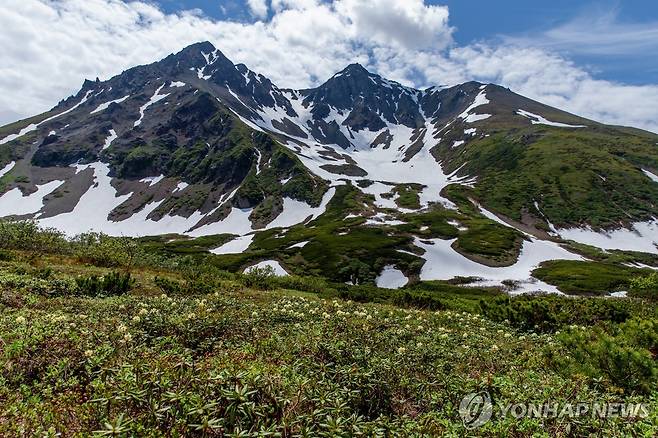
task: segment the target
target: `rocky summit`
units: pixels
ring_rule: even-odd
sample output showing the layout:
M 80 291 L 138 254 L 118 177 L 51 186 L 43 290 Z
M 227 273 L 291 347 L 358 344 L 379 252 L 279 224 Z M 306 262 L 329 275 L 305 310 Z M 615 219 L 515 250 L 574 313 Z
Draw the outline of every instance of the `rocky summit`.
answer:
M 199 246 L 215 254 L 221 268 L 237 271 L 258 262 L 277 266 L 281 274 L 318 275 L 334 281 L 399 287 L 422 280 L 441 280 L 503 288 L 510 292 L 548 291 L 580 292 L 578 279 L 577 270 L 603 265 L 606 275 L 634 275 L 658 266 L 658 135 L 637 129 L 602 124 L 535 102 L 499 85 L 473 82 L 418 90 L 386 79 L 357 64 L 351 64 L 314 89 L 281 89 L 266 77 L 228 59 L 209 42 L 195 44 L 154 64 L 134 67 L 106 81 L 85 81 L 80 91 L 47 112 L 0 128 L 0 217 L 36 220 L 41 226 L 56 228 L 71 236 L 91 231 L 138 237 L 160 236 L 165 245 L 203 236 L 220 236 Z M 607 292 L 624 283 L 612 282 L 599 286 Z M 570 275 L 556 275 L 567 268 Z

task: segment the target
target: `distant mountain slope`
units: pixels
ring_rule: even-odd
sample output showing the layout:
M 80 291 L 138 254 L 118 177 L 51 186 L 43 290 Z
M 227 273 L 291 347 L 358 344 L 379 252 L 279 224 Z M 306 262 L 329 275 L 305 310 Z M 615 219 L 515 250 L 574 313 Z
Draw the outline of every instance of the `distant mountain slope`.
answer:
M 470 82 L 447 88 L 412 89 L 374 74 L 355 63 L 316 88 L 304 90 L 280 89 L 267 78 L 231 61 L 209 43 L 198 43 L 153 64 L 136 67 L 106 81 L 85 81 L 80 91 L 46 113 L 0 128 L 0 217 L 34 218 L 73 234 L 91 230 L 130 235 L 185 234 L 193 236 L 224 233 L 247 237 L 246 246 L 263 251 L 285 250 L 267 239 L 322 241 L 324 232 L 334 240 L 324 242 L 325 255 L 310 245 L 294 248 L 308 272 L 329 272 L 340 278 L 349 257 L 368 258 L 367 266 L 376 272 L 395 265 L 411 278 L 465 276 L 471 262 L 497 267 L 514 265 L 542 238 L 550 248 L 519 271 L 499 274 L 523 280 L 537 263 L 554 258 L 580 258 L 556 245 L 562 237 L 606 247 L 599 229 L 619 229 L 608 246 L 656 253 L 658 204 L 658 136 L 644 131 L 604 125 L 543 105 L 496 85 Z M 438 275 L 428 270 L 430 254 L 448 239 L 448 250 L 453 267 Z M 334 245 L 347 235 L 346 245 Z M 360 238 L 361 250 L 352 244 Z M 253 236 L 253 231 L 273 230 Z M 309 224 L 303 232 L 297 224 Z

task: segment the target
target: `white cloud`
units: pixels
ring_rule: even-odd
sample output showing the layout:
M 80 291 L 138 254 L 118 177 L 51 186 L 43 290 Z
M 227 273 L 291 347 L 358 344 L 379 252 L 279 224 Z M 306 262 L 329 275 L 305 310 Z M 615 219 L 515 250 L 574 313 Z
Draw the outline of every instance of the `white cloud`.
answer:
M 629 23 L 621 20 L 617 9 L 587 11 L 587 15 L 581 15 L 569 21 L 537 34 L 532 34 L 521 37 L 506 37 L 504 41 L 517 45 L 538 47 L 576 54 L 614 56 L 634 56 L 641 55 L 646 56 L 658 54 L 658 21 L 654 20 L 640 23 Z
M 451 35 L 452 31 L 448 23 L 449 13 L 447 6 L 424 5 L 424 0 L 337 0 L 335 4 L 337 12 L 350 21 L 360 39 L 369 40 L 383 44 L 394 44 L 406 48 L 431 48 L 435 50 L 445 49 L 452 41 Z
M 270 19 L 247 23 L 213 20 L 196 11 L 166 14 L 151 4 L 139 1 L 127 3 L 121 0 L 3 0 L 0 4 L 0 99 L 0 123 L 12 121 L 17 115 L 28 116 L 47 110 L 61 99 L 77 91 L 84 78 L 108 78 L 132 66 L 155 61 L 194 42 L 210 40 L 230 58 L 266 75 L 282 87 L 306 87 L 318 84 L 351 62 L 359 62 L 386 77 L 415 85 L 454 84 L 472 79 L 505 85 L 520 93 L 578 114 L 605 122 L 631 125 L 658 131 L 658 86 L 632 86 L 595 79 L 586 71 L 561 57 L 542 48 L 530 48 L 511 42 L 490 45 L 454 46 L 447 7 L 426 5 L 422 0 L 336 0 L 332 2 L 312 0 L 270 0 Z M 250 1 L 252 12 L 261 19 L 268 12 L 267 1 Z
M 266 0 L 247 0 L 247 4 L 251 11 L 254 16 L 261 19 L 266 19 L 268 12 L 268 6 Z
M 456 81 L 475 79 L 482 81 L 499 83 L 509 87 L 518 93 L 550 105 L 596 120 L 608 123 L 634 126 L 658 132 L 658 85 L 635 86 L 595 79 L 585 71 L 559 56 L 542 50 L 511 46 L 492 48 L 485 45 L 453 49 L 450 53 L 448 60 L 461 70 L 461 75 Z M 431 77 L 433 67 L 427 67 Z M 441 77 L 443 72 L 439 71 L 436 77 Z

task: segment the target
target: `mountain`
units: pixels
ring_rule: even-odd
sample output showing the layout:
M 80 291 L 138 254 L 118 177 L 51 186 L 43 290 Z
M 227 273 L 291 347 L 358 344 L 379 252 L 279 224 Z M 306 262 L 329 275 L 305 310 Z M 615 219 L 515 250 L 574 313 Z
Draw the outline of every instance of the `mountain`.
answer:
M 455 86 L 417 90 L 386 79 L 354 63 L 314 89 L 295 90 L 278 88 L 271 80 L 229 60 L 209 42 L 195 44 L 156 63 L 132 68 L 106 81 L 85 81 L 79 93 L 62 101 L 50 111 L 0 128 L 0 217 L 30 218 L 72 234 L 94 230 L 116 235 L 230 235 L 228 243 L 212 250 L 226 269 L 238 270 L 258 260 L 277 257 L 291 272 L 324 276 L 334 280 L 398 286 L 410 281 L 477 277 L 480 285 L 502 285 L 521 290 L 558 290 L 531 277 L 532 270 L 544 261 L 556 259 L 579 261 L 606 258 L 605 253 L 575 242 L 611 250 L 624 250 L 624 264 L 657 265 L 658 165 L 658 136 L 641 130 L 605 125 L 530 100 L 498 85 L 469 82 Z

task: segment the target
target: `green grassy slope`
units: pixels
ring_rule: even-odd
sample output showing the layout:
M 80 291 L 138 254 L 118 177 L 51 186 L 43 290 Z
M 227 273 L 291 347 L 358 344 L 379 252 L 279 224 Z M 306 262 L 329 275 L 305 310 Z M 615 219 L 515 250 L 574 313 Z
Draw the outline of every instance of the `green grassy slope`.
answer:
M 463 173 L 480 176 L 472 194 L 488 208 L 520 221 L 525 211 L 541 219 L 543 213 L 554 225 L 563 226 L 588 223 L 596 227 L 607 227 L 633 220 L 646 220 L 658 213 L 658 186 L 641 172 L 639 168 L 658 169 L 658 137 L 646 133 L 602 127 L 581 129 L 567 129 L 535 125 L 523 128 L 497 129 L 491 136 L 472 140 L 461 151 L 443 149 L 439 155 L 452 161 L 450 166 L 455 168 L 465 163 Z M 534 201 L 538 203 L 541 213 L 534 207 Z

